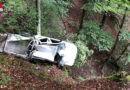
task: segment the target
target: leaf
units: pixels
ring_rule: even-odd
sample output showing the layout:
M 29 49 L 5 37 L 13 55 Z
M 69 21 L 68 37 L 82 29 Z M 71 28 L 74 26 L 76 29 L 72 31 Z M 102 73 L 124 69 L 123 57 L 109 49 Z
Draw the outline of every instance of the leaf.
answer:
M 128 62 L 130 62 L 130 52 L 128 55 Z

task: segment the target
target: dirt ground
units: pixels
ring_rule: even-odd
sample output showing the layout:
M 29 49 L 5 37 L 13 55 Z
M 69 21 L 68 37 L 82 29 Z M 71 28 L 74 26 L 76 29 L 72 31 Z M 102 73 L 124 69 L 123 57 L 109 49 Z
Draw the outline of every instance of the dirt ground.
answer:
M 104 52 L 99 52 L 101 53 L 97 52 L 93 52 L 95 53 L 90 57 L 88 59 L 86 63 L 83 67 L 77 68 L 73 67 L 69 68 L 69 70 L 71 74 L 73 79 L 77 81 L 81 81 L 79 79 L 80 76 L 86 79 L 87 80 L 93 79 L 98 77 L 102 77 L 102 73 L 101 69 L 103 61 L 103 59 L 104 61 L 106 57 L 107 59 L 107 54 Z

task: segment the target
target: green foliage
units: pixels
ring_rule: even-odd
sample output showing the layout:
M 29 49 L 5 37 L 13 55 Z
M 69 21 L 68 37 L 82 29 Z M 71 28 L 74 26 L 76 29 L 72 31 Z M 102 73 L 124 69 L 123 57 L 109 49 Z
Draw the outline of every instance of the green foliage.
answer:
M 111 12 L 117 14 L 124 14 L 126 6 L 129 10 L 130 8 L 130 4 L 129 0 L 103 0 L 105 1 L 100 0 L 96 0 L 92 1 L 94 0 L 90 1 L 83 6 L 83 8 L 89 11 L 99 12 L 100 13 L 105 11 L 106 12 Z M 127 13 L 130 14 L 130 12 Z
M 76 28 L 76 22 L 72 21 L 69 21 L 68 24 L 70 27 L 75 28 Z
M 68 15 L 67 14 L 67 13 L 69 9 L 67 8 L 69 7 L 73 6 L 72 5 L 69 0 L 63 1 L 65 0 L 42 0 L 41 5 L 42 6 L 41 9 L 41 15 L 42 15 L 41 17 L 42 21 L 41 19 L 42 23 L 42 35 L 45 35 L 51 37 L 63 39 L 65 38 L 63 38 L 66 32 L 64 31 L 63 30 L 64 26 L 62 20 L 63 17 Z
M 5 12 L 4 13 L 9 15 L 11 16 L 6 18 L 7 20 L 8 21 L 3 23 L 5 24 L 9 27 L 8 28 L 18 33 L 22 33 L 23 31 L 26 32 L 33 34 L 36 32 L 37 21 L 36 14 L 37 14 L 36 11 L 35 7 L 33 5 L 31 6 L 26 4 L 28 3 L 22 0 L 16 0 L 10 1 L 12 0 L 7 0 L 3 5 L 5 9 Z
M 127 31 L 129 30 L 124 29 L 119 31 L 121 31 L 121 32 L 119 36 L 119 40 L 130 40 L 130 32 Z
M 130 64 L 130 57 L 129 59 L 130 55 L 130 53 L 127 49 L 123 55 L 120 55 L 122 53 L 119 53 L 120 59 L 117 61 L 117 64 L 120 68 L 120 70 L 125 69 L 127 68 L 128 64 L 129 62 Z
M 17 60 L 13 60 L 12 64 L 14 65 L 18 65 L 18 61 Z
M 120 60 L 118 60 L 117 64 L 120 68 L 122 71 L 122 69 L 126 69 L 128 64 L 129 62 L 130 64 L 130 52 L 128 50 L 121 56 Z
M 0 73 L 4 71 L 6 68 L 2 67 L 0 69 Z
M 0 0 L 0 1 L 2 4 L 3 6 L 4 2 L 5 4 L 7 0 Z
M 21 0 L 17 0 L 9 1 L 11 0 L 6 0 L 5 4 L 4 2 L 5 12 L 9 13 L 7 12 L 15 12 L 16 13 L 17 12 L 18 13 L 22 11 L 26 11 L 25 10 L 24 6 L 26 5 L 25 1 Z
M 62 29 L 60 26 L 54 29 L 43 29 L 42 31 L 42 35 L 44 35 L 50 37 L 56 38 L 59 39 L 64 40 L 66 36 L 65 37 L 66 32 L 67 31 L 63 30 Z
M 2 32 L 6 32 L 6 28 L 2 25 L 0 25 L 0 29 Z
M 78 78 L 81 82 L 87 80 L 83 78 L 84 77 L 79 76 Z
M 10 16 L 6 18 L 6 22 L 3 23 L 7 26 L 8 26 L 8 29 L 12 31 L 13 29 L 13 33 L 24 33 L 26 32 L 32 34 L 36 34 L 37 24 L 38 19 L 37 12 L 36 4 L 36 0 L 30 1 L 32 0 L 16 0 L 10 1 L 12 0 L 5 0 L 7 1 L 0 0 L 1 1 L 2 1 L 5 11 L 4 13 L 9 15 Z M 42 35 L 59 38 L 63 37 L 65 34 L 66 33 L 62 30 L 64 26 L 62 21 L 62 17 L 67 16 L 68 8 L 68 7 L 72 7 L 72 5 L 69 0 L 63 1 L 65 0 L 41 0 L 41 22 L 42 28 L 41 26 L 42 31 Z M 0 27 L 4 30 L 5 30 L 2 26 Z
M 42 4 L 41 2 L 42 6 L 43 15 L 47 17 L 44 17 L 49 19 L 53 17 L 58 15 L 59 17 L 59 13 L 62 15 L 66 15 L 67 17 L 67 13 L 69 9 L 68 8 L 68 7 L 72 7 L 72 5 L 69 0 L 63 1 L 65 0 L 42 0 Z
M 127 76 L 123 78 L 121 78 L 122 83 L 124 83 L 128 84 L 130 81 L 130 75 Z
M 101 13 L 103 10 L 104 12 L 103 5 L 105 6 L 106 5 L 105 2 L 102 2 L 98 0 L 92 1 L 94 0 L 90 1 L 84 4 L 82 8 L 83 9 L 84 9 L 91 13 L 92 12 L 97 12 Z
M 20 84 L 16 82 L 16 83 L 13 84 L 14 87 L 16 87 L 20 86 Z
M 130 32 L 127 31 L 129 30 L 123 29 L 119 31 L 121 31 L 121 32 L 119 36 L 120 44 L 122 47 L 126 47 L 128 43 L 127 41 L 130 40 Z M 129 50 L 125 50 L 127 51 L 121 56 L 121 58 L 117 63 L 120 67 L 121 68 L 125 68 L 128 64 L 130 61 L 130 51 Z
M 8 76 L 7 78 L 5 74 L 2 74 L 0 75 L 1 79 L 0 83 L 3 85 L 7 85 L 7 82 L 11 80 Z
M 94 9 L 95 12 L 100 12 L 104 11 L 108 12 L 108 11 L 116 13 L 118 13 L 118 6 L 116 2 L 111 0 L 104 0 L 104 2 L 98 1 L 100 2 L 95 2 Z
M 103 10 L 101 6 L 99 6 L 102 5 L 102 2 L 96 1 L 90 1 L 86 3 L 85 3 L 82 8 L 82 9 L 86 10 L 88 10 L 86 11 L 90 13 L 97 12 L 101 13 Z M 96 5 L 98 4 L 96 3 L 100 4 L 101 5 Z
M 50 72 L 50 67 L 49 66 L 45 66 L 44 68 L 45 72 Z
M 93 54 L 93 50 L 89 50 L 89 48 L 88 48 L 86 43 L 82 40 L 78 38 L 77 34 L 70 33 L 72 34 L 69 34 L 66 36 L 66 40 L 69 41 L 74 42 L 77 47 L 78 50 L 76 51 L 78 51 L 77 54 L 77 55 L 74 66 L 80 68 L 78 67 L 82 67 L 86 62 L 88 57 L 92 55 Z M 81 35 L 80 34 L 80 36 L 81 36 Z
M 10 65 L 9 64 L 8 58 L 7 60 L 4 56 L 0 56 L 0 64 Z
M 127 72 L 123 71 L 122 72 L 115 74 L 112 75 L 107 77 L 109 79 L 111 79 L 115 81 L 119 81 L 119 82 L 128 84 L 129 81 L 130 83 L 130 75 L 127 75 Z
M 128 53 L 128 61 L 130 64 L 130 53 Z
M 56 81 L 57 81 L 58 84 L 61 84 L 62 80 L 60 76 Z
M 77 40 L 76 42 L 75 40 L 75 45 L 76 45 L 78 49 L 77 58 L 76 58 L 74 66 L 79 68 L 79 67 L 83 66 L 86 62 L 87 58 L 93 54 L 93 50 L 89 50 L 85 43 L 83 41 Z
M 77 34 L 71 33 L 70 33 L 66 35 L 66 40 L 71 42 L 75 42 L 77 39 Z
M 62 75 L 66 77 L 69 77 L 69 73 L 67 69 L 66 68 L 62 71 Z
M 113 44 L 114 39 L 113 38 L 110 33 L 103 31 L 101 28 L 100 30 L 99 23 L 92 21 L 94 22 L 90 22 L 84 23 L 83 28 L 80 32 L 80 36 L 79 34 L 78 38 L 83 41 L 87 44 L 88 43 L 89 44 L 93 44 L 95 48 L 99 49 L 99 51 L 104 51 L 105 50 L 109 51 L 109 48 L 110 50 Z
M 31 6 L 27 7 L 27 5 L 25 1 L 17 0 L 10 1 L 10 0 L 5 4 L 6 8 L 6 12 L 8 13 L 12 13 L 11 17 L 7 18 L 7 22 L 5 22 L 6 26 L 7 24 L 9 28 L 15 31 L 20 33 L 25 32 L 27 32 L 33 34 L 36 32 L 37 20 L 36 13 L 37 15 L 35 7 Z

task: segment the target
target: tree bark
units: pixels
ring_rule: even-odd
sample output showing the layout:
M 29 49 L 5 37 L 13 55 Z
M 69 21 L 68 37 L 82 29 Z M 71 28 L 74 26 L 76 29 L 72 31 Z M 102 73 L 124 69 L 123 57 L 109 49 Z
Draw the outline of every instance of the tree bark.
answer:
M 83 27 L 83 23 L 85 15 L 86 10 L 83 9 L 82 12 L 82 14 L 79 27 L 78 33 L 79 35 L 79 32 L 82 28 Z
M 110 53 L 110 55 L 107 60 L 107 61 L 111 58 L 113 53 L 116 48 L 117 44 L 119 40 L 119 36 L 121 32 L 121 30 L 123 27 L 125 21 L 126 15 L 126 13 L 128 9 L 127 7 L 125 10 L 125 12 L 123 16 L 123 20 L 122 18 L 121 25 L 120 24 L 119 28 L 120 29 L 117 35 L 116 40 L 112 49 Z
M 80 30 L 83 28 L 83 23 L 86 11 L 84 8 L 82 11 L 81 20 L 80 18 L 80 23 L 77 35 L 79 35 Z M 84 4 L 90 2 L 88 0 L 84 0 Z
M 38 0 L 35 0 L 35 5 L 37 9 L 38 7 L 37 5 L 39 4 L 37 4 L 38 2 Z M 37 10 L 38 13 L 38 9 Z
M 129 42 L 121 53 L 119 57 L 117 58 L 115 62 L 119 61 L 124 53 L 126 52 L 130 44 Z
M 41 0 L 38 0 L 37 2 L 38 14 L 38 24 L 37 35 L 41 35 L 41 10 L 40 3 L 41 5 Z
M 101 23 L 100 24 L 100 28 L 103 28 L 104 25 L 107 17 L 107 12 L 105 10 Z M 110 3 L 110 0 L 109 0 L 107 4 L 108 7 Z

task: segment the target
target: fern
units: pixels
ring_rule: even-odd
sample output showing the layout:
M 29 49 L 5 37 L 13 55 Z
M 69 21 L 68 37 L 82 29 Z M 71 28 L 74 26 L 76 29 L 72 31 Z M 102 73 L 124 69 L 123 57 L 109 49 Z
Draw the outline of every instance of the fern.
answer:
M 90 0 L 92 1 L 88 1 L 90 2 L 86 4 L 82 7 L 85 9 L 89 11 L 101 13 L 105 11 L 106 12 L 111 12 L 117 14 L 124 14 L 125 9 L 126 7 L 130 9 L 130 4 L 129 0 L 102 0 L 104 1 L 100 0 Z M 130 13 L 129 11 L 128 14 Z
M 93 50 L 89 50 L 85 43 L 83 41 L 77 40 L 75 43 L 78 49 L 78 51 L 77 58 L 76 58 L 74 66 L 79 68 L 79 67 L 83 66 L 86 62 L 87 58 L 93 54 Z

